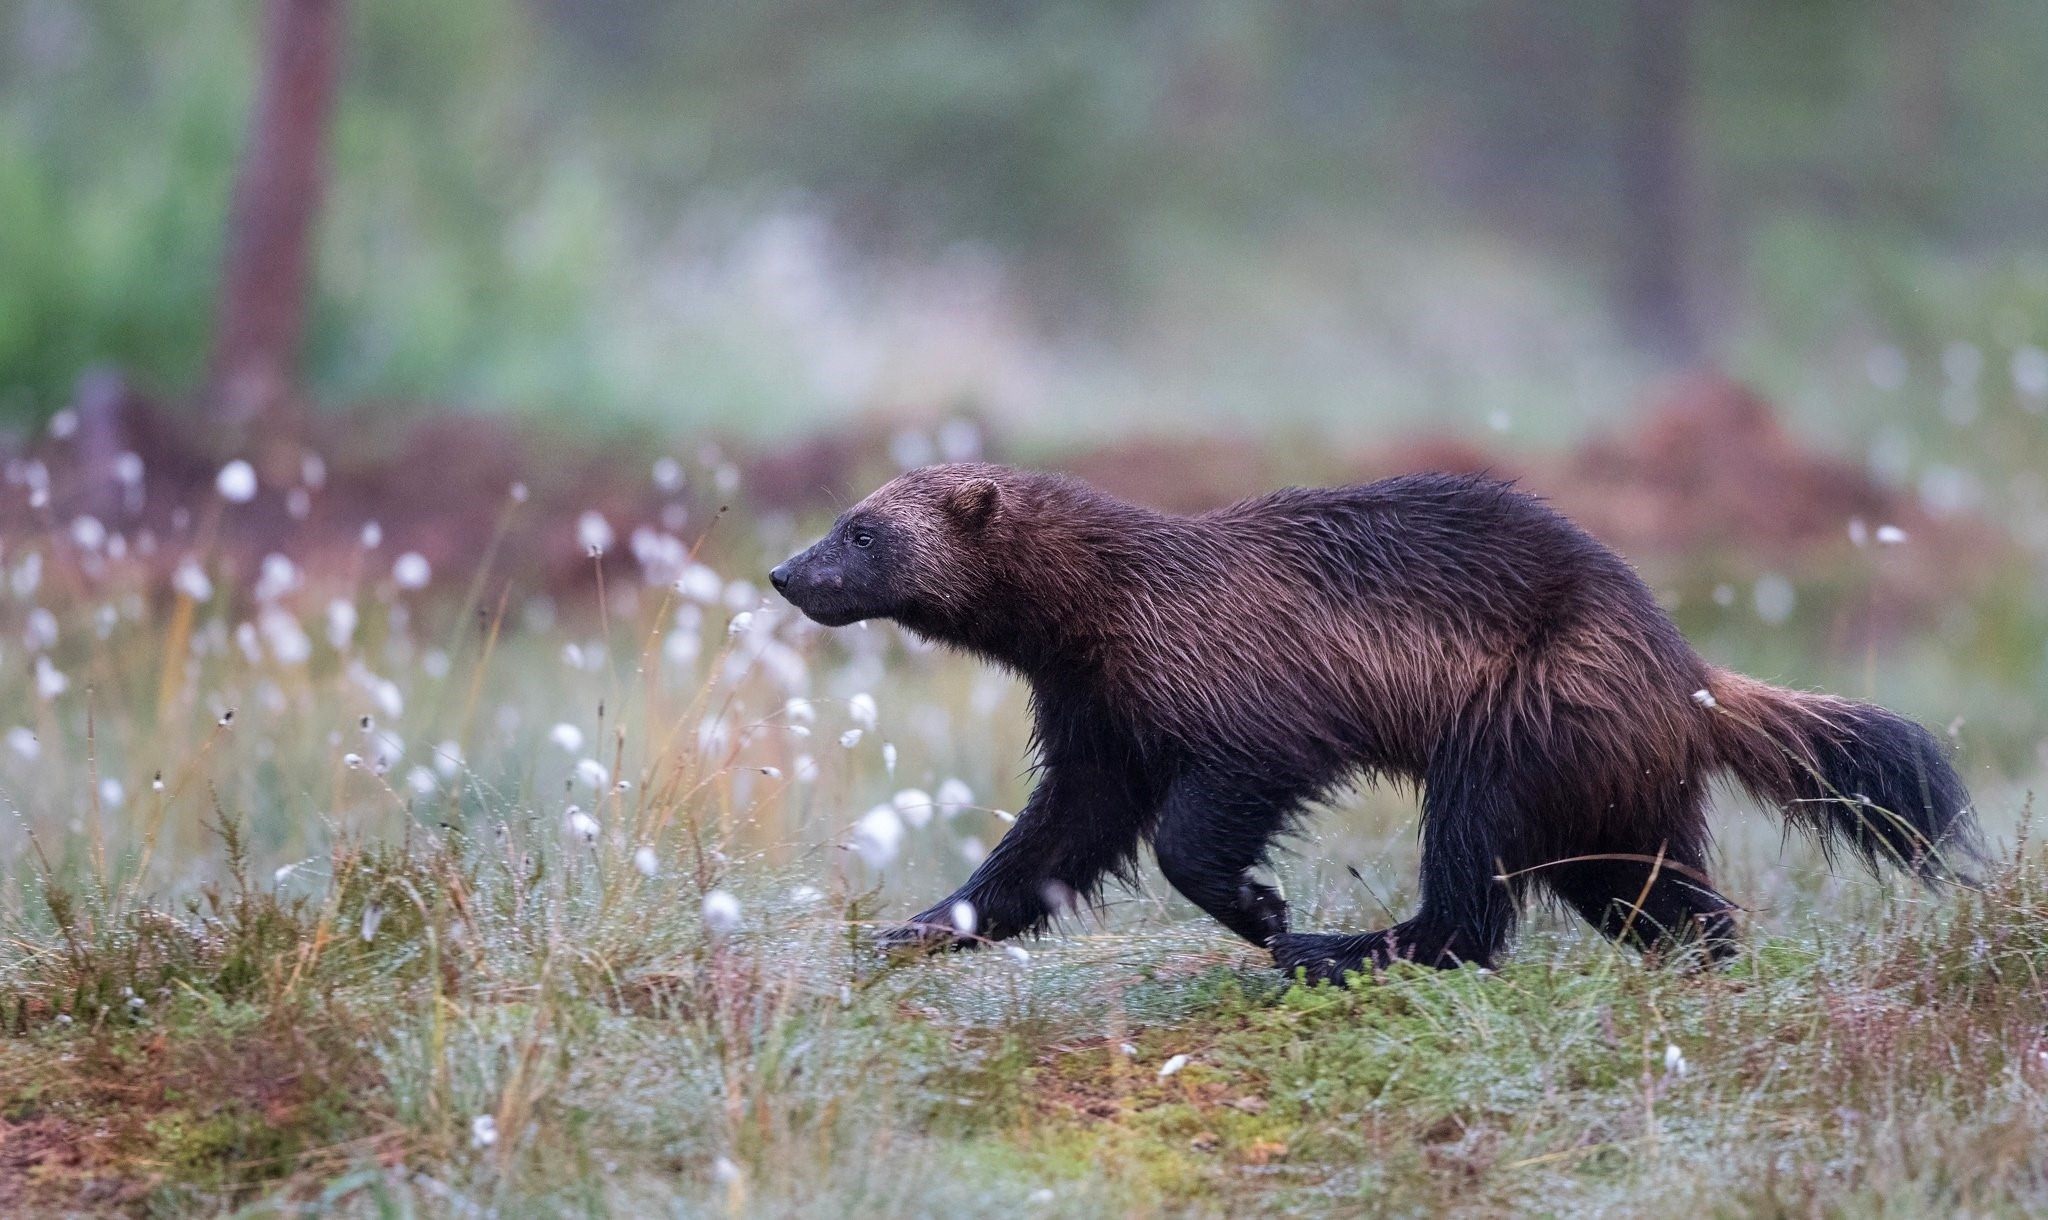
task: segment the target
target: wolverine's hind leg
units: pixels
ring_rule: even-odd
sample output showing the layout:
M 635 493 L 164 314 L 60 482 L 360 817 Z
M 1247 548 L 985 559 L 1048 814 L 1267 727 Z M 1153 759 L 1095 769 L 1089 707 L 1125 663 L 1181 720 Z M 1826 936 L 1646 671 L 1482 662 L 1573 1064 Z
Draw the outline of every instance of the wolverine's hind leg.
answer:
M 1614 853 L 1609 858 L 1568 861 L 1542 871 L 1557 896 L 1609 938 L 1649 954 L 1696 947 L 1710 960 L 1722 960 L 1736 951 L 1735 905 L 1715 890 L 1705 872 L 1702 851 L 1669 849 Z

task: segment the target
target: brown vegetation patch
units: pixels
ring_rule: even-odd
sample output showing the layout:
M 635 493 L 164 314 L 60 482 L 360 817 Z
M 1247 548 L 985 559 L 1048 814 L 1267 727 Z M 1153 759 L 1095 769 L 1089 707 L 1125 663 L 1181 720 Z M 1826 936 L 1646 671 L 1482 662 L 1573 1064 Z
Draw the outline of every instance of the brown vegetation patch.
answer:
M 123 1207 L 138 1204 L 165 1182 L 183 1182 L 233 1195 L 317 1163 L 323 1150 L 336 1150 L 337 1165 L 367 1149 L 350 1143 L 370 1120 L 359 1101 L 375 1092 L 377 1072 L 369 1053 L 357 1046 L 364 1028 L 326 1011 L 281 1009 L 245 1024 L 189 1014 L 205 1024 L 83 1031 L 72 1038 L 13 1043 L 0 1051 L 0 1085 L 17 1100 L 0 1117 L 0 1215 L 54 1209 Z
M 61 540 L 77 515 L 91 513 L 131 541 L 151 536 L 162 575 L 195 549 L 225 554 L 233 570 L 252 574 L 264 554 L 283 550 L 311 574 L 382 579 L 396 554 L 416 550 L 431 563 L 438 589 L 465 589 L 489 555 L 505 586 L 581 600 L 595 591 L 597 567 L 577 535 L 577 517 L 591 509 L 606 516 L 618 537 L 600 565 L 619 581 L 635 574 L 628 534 L 637 526 L 657 526 L 716 557 L 727 548 L 716 523 L 728 498 L 767 513 L 823 515 L 844 506 L 894 473 L 891 420 L 865 419 L 758 452 L 731 451 L 739 491 L 725 495 L 707 471 L 727 462 L 714 445 L 594 442 L 497 416 L 370 411 L 320 414 L 238 445 L 116 384 L 81 396 L 79 428 L 65 439 L 43 438 L 23 452 L 49 468 L 51 502 L 34 508 L 19 494 L 0 499 L 0 528 L 15 538 L 44 530 Z M 1411 471 L 1487 472 L 1519 479 L 1634 559 L 1732 557 L 1732 568 L 1840 566 L 1851 561 L 1850 521 L 1903 528 L 1916 545 L 1885 549 L 1884 600 L 1863 613 L 1917 622 L 1995 574 L 2010 546 L 1983 521 L 1932 518 L 1910 494 L 1882 485 L 1856 464 L 1816 451 L 1782 426 L 1770 404 L 1752 390 L 1721 376 L 1696 376 L 1649 400 L 1631 426 L 1559 455 L 1496 452 L 1459 436 L 1426 436 L 1348 456 L 1294 452 L 1242 436 L 1138 436 L 1073 451 L 1046 462 L 1125 498 L 1173 511 L 1202 511 L 1290 483 L 1362 480 Z M 224 509 L 213 488 L 222 460 L 244 455 L 257 467 L 261 489 L 253 503 Z M 145 459 L 141 494 L 124 493 L 113 471 L 117 455 L 131 450 Z M 666 452 L 690 470 L 682 488 L 657 488 L 649 465 Z M 360 538 L 366 521 L 382 526 L 383 546 L 366 554 Z M 1001 438 L 980 427 L 985 445 L 1001 458 Z M 308 480 L 310 455 L 324 479 Z M 753 562 L 751 540 L 736 542 Z

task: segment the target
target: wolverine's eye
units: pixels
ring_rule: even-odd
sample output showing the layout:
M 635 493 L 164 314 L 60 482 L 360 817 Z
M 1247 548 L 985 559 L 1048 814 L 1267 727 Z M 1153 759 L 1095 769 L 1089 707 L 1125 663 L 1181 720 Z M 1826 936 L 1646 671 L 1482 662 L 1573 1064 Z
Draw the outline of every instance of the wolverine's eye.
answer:
M 871 532 L 864 530 L 854 531 L 852 538 L 855 547 L 866 549 L 873 544 L 874 536 Z

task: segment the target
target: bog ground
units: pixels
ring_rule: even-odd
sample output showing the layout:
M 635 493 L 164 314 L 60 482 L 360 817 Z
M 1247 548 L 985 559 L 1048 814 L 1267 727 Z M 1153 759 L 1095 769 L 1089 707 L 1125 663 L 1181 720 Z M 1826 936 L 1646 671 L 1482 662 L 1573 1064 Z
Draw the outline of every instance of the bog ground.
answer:
M 1294 987 L 1154 881 L 1049 939 L 905 964 L 875 957 L 866 930 L 948 890 L 999 835 L 1028 784 L 1022 693 L 1012 681 L 879 626 L 826 633 L 764 598 L 755 575 L 810 525 L 784 513 L 688 504 L 681 490 L 743 479 L 717 454 L 653 466 L 646 519 L 563 512 L 536 489 L 486 496 L 467 568 L 392 528 L 298 526 L 287 502 L 345 490 L 241 471 L 162 492 L 148 524 L 59 513 L 8 541 L 7 731 L 0 759 L 8 869 L 0 900 L 0 1210 L 396 1214 L 1425 1214 L 1517 1208 L 1549 1214 L 2024 1214 L 2048 1208 L 2048 862 L 2028 834 L 2029 721 L 1950 724 L 2001 861 L 1978 892 L 1935 894 L 1836 870 L 1729 797 L 1721 802 L 1721 878 L 1747 910 L 1747 951 L 1724 971 L 1647 968 L 1573 923 L 1535 911 L 1513 960 L 1497 973 L 1397 970 L 1346 989 Z M 1754 578 L 1736 603 L 1676 595 L 1688 625 L 1714 660 L 1878 696 L 1928 721 L 1984 692 L 1929 633 L 1889 631 L 1874 691 L 1865 655 L 1801 643 L 1805 609 L 1769 627 L 1770 584 Z M 1328 810 L 1279 871 L 1307 926 L 1378 926 L 1411 902 L 1415 815 L 1408 795 L 1375 791 Z M 1788 582 L 1801 607 L 1885 605 L 1886 579 L 1846 562 Z

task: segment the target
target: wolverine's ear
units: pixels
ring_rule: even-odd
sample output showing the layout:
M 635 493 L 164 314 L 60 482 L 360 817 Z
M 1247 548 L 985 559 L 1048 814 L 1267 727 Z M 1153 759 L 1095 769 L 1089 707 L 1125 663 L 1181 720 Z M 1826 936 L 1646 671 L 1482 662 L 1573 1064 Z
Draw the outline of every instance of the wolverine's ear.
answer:
M 993 518 L 999 506 L 1000 494 L 998 485 L 994 480 L 986 478 L 974 478 L 966 481 L 949 493 L 945 502 L 948 514 L 964 526 L 977 529 Z

